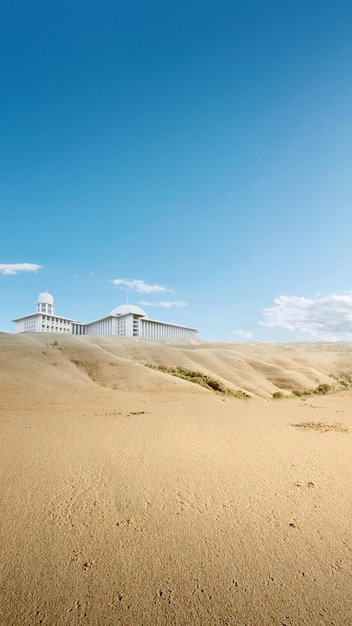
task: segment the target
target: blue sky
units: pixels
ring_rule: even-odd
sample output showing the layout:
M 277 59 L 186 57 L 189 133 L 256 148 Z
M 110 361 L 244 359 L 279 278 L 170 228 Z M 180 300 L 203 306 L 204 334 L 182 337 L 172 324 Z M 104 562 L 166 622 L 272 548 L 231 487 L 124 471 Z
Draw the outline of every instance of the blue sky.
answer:
M 141 305 L 151 318 L 198 327 L 200 337 L 211 340 L 285 341 L 352 338 L 352 175 L 352 3 L 345 1 L 292 0 L 142 1 L 67 0 L 27 2 L 3 3 L 0 24 L 1 93 L 0 112 L 0 187 L 1 217 L 0 254 L 0 330 L 13 333 L 12 318 L 33 312 L 38 293 L 46 289 L 55 297 L 56 313 L 86 322 L 103 316 L 126 299 L 126 285 L 130 302 Z

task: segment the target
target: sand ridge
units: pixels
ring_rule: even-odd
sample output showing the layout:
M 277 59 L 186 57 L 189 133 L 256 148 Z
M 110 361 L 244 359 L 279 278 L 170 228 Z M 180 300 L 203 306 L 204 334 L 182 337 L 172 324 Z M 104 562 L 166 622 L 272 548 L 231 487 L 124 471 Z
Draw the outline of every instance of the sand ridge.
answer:
M 332 384 L 342 375 L 352 375 L 352 347 L 348 342 L 307 344 L 292 344 L 220 343 L 197 340 L 160 342 L 138 338 L 106 337 L 85 336 L 81 337 L 39 333 L 12 335 L 0 333 L 0 386 L 28 386 L 39 385 L 58 386 L 98 384 L 115 389 L 185 389 L 190 384 L 159 373 L 145 367 L 147 363 L 169 367 L 181 366 L 213 375 L 226 385 L 243 390 L 253 395 L 269 398 L 278 390 L 306 390 L 323 383 Z

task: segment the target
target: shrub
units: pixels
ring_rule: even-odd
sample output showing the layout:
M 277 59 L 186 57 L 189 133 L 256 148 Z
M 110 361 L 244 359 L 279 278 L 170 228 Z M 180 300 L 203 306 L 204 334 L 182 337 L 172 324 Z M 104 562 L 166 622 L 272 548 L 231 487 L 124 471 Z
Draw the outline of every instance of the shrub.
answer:
M 316 387 L 312 389 L 308 389 L 303 391 L 295 390 L 291 393 L 296 396 L 309 395 L 315 394 L 316 395 L 324 395 L 336 393 L 343 391 L 346 391 L 352 388 L 352 383 L 351 383 L 349 375 L 344 375 L 344 377 L 336 381 L 336 383 L 334 384 L 321 383 Z
M 251 396 L 240 390 L 235 390 L 227 387 L 220 381 L 208 375 L 198 371 L 194 371 L 180 366 L 172 367 L 160 366 L 147 363 L 146 367 L 181 378 L 182 379 L 199 385 L 207 389 L 223 394 L 229 395 L 240 398 L 248 398 Z
M 317 386 L 313 391 L 314 394 L 319 394 L 323 395 L 328 393 L 332 390 L 332 386 L 328 384 L 321 384 Z
M 274 399 L 281 398 L 286 398 L 289 396 L 282 391 L 277 391 L 273 393 L 272 396 Z

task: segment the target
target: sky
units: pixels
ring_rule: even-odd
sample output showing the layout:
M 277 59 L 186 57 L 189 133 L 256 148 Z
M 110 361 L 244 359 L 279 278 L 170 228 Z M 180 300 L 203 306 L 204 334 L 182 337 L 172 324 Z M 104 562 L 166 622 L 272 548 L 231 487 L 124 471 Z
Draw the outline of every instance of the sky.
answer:
M 1 4 L 0 34 L 0 331 L 14 332 L 13 318 L 35 312 L 38 293 L 47 290 L 55 297 L 55 313 L 85 322 L 100 318 L 125 301 L 141 306 L 151 318 L 198 328 L 200 338 L 212 341 L 279 341 L 352 340 L 352 2 L 345 0 L 187 0 L 72 0 L 32 1 L 15 0 Z

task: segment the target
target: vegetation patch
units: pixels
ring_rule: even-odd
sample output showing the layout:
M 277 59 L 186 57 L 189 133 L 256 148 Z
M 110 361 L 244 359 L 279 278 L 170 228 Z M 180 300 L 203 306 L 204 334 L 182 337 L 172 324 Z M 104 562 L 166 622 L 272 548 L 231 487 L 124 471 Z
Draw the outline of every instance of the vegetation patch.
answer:
M 302 390 L 293 390 L 291 396 L 282 391 L 278 391 L 273 393 L 273 398 L 286 398 L 294 396 L 299 397 L 313 395 L 327 395 L 349 390 L 352 389 L 352 376 L 349 374 L 341 374 L 341 378 L 339 378 L 336 382 L 332 384 L 322 383 L 316 387 L 312 389 Z
M 277 391 L 273 393 L 272 396 L 274 399 L 283 398 L 287 398 L 291 397 L 290 395 L 282 391 Z
M 314 430 L 320 432 L 326 432 L 330 431 L 339 432 L 345 432 L 343 433 L 350 432 L 348 428 L 339 423 L 335 423 L 333 424 L 325 422 L 320 422 L 308 421 L 310 422 L 296 423 L 291 425 L 295 427 L 304 430 Z
M 352 389 L 352 382 L 342 379 L 333 384 L 321 383 L 316 388 L 304 391 L 300 391 L 294 390 L 292 394 L 298 396 L 307 395 L 326 395 L 336 393 L 347 390 Z
M 195 371 L 182 367 L 172 367 L 160 366 L 147 363 L 146 366 L 154 370 L 175 376 L 182 379 L 199 385 L 207 389 L 221 394 L 228 395 L 239 398 L 250 398 L 251 396 L 240 390 L 236 390 L 226 387 L 223 383 L 212 377 L 199 371 Z

